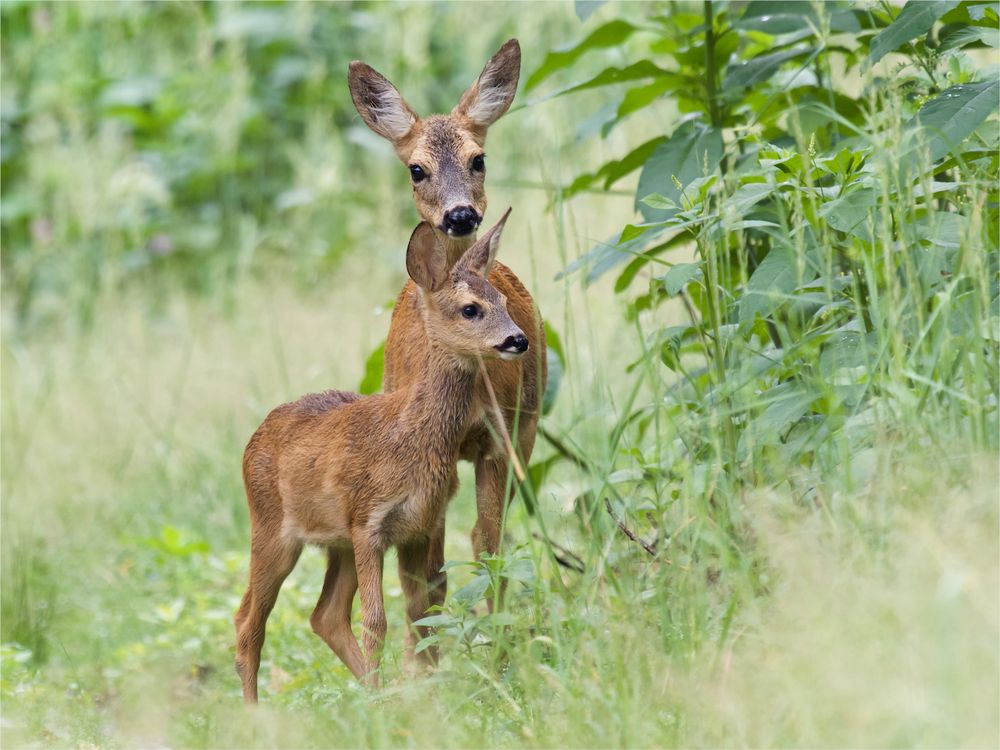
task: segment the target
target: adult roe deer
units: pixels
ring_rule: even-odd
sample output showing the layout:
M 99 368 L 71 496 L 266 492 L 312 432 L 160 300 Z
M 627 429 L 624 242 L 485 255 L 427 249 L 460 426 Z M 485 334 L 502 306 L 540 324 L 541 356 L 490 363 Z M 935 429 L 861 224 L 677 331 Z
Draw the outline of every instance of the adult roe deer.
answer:
M 236 667 L 247 703 L 257 701 L 257 677 L 266 624 L 281 585 L 294 566 L 305 542 L 328 547 L 329 565 L 320 597 L 310 621 L 314 629 L 357 677 L 376 687 L 379 656 L 386 629 L 382 590 L 383 552 L 396 545 L 410 621 L 420 618 L 429 606 L 426 567 L 428 543 L 443 528 L 445 507 L 457 487 L 456 468 L 460 447 L 476 414 L 473 395 L 482 358 L 519 359 L 530 346 L 522 330 L 508 315 L 505 296 L 486 280 L 509 211 L 452 266 L 430 226 L 423 222 L 414 230 L 407 249 L 407 271 L 416 285 L 415 303 L 424 323 L 425 358 L 416 379 L 393 392 L 365 397 L 340 391 L 312 394 L 273 410 L 250 439 L 244 455 L 243 472 L 252 525 L 250 581 L 235 620 L 237 632 Z M 350 626 L 354 592 L 360 591 L 364 634 L 363 654 Z
M 475 233 L 486 211 L 484 144 L 488 127 L 507 111 L 515 95 L 520 69 L 520 46 L 513 38 L 499 49 L 450 114 L 420 118 L 388 80 L 360 60 L 350 63 L 349 84 L 354 104 L 365 124 L 392 143 L 400 160 L 409 167 L 415 203 L 420 217 L 432 227 L 447 252 L 449 267 L 475 242 Z M 473 409 L 483 416 L 470 425 L 462 443 L 461 458 L 475 463 L 477 520 L 471 536 L 476 557 L 482 552 L 498 552 L 501 521 L 506 503 L 509 454 L 496 435 L 508 434 L 526 465 L 533 447 L 547 372 L 544 332 L 534 301 L 514 273 L 501 263 L 495 263 L 488 281 L 507 298 L 511 317 L 526 334 L 533 354 L 518 361 L 489 361 L 485 368 L 490 383 L 477 382 Z M 386 392 L 409 386 L 421 377 L 426 367 L 425 324 L 419 312 L 419 295 L 411 279 L 398 295 L 385 348 L 383 385 Z M 444 525 L 429 546 L 425 577 L 431 582 L 430 604 L 441 604 L 446 596 L 446 577 L 440 570 L 444 562 Z M 489 389 L 491 383 L 504 424 L 499 424 Z

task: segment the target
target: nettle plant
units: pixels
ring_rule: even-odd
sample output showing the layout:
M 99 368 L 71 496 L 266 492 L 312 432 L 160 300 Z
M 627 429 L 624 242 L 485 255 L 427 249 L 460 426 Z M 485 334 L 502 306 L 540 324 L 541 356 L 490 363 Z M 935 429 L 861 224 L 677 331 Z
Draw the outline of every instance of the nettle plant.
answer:
M 525 84 L 529 93 L 563 69 L 579 70 L 592 50 L 621 46 L 635 61 L 554 92 L 553 97 L 614 85 L 618 104 L 601 129 L 603 137 L 638 111 L 675 104 L 681 115 L 674 127 L 572 181 L 562 195 L 606 189 L 639 170 L 635 208 L 640 217 L 565 269 L 587 282 L 617 272 L 615 289 L 646 342 L 645 355 L 627 368 L 653 386 L 652 400 L 629 404 L 614 435 L 621 461 L 639 466 L 601 479 L 592 496 L 611 494 L 633 511 L 662 509 L 680 495 L 712 498 L 749 484 L 789 482 L 797 497 L 817 497 L 820 475 L 856 481 L 854 458 L 887 432 L 946 446 L 953 436 L 995 445 L 997 394 L 998 100 L 998 5 L 994 2 L 826 3 L 824 2 L 677 3 L 641 22 L 610 20 L 570 48 L 550 53 Z

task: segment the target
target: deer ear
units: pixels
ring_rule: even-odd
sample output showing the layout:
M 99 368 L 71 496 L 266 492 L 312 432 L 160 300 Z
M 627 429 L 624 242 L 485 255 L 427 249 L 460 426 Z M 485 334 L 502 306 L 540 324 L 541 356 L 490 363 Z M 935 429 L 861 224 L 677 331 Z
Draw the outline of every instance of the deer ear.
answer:
M 426 222 L 421 222 L 414 230 L 409 241 L 406 256 L 406 266 L 409 275 L 418 286 L 430 292 L 437 290 L 442 286 L 448 275 L 448 267 L 446 251 L 439 242 L 431 225 Z
M 488 274 L 498 251 L 502 232 L 506 221 L 512 211 L 509 207 L 498 222 L 493 226 L 467 250 L 459 262 L 462 268 L 485 278 Z
M 507 111 L 515 95 L 520 73 L 521 53 L 518 39 L 510 39 L 498 50 L 486 65 L 475 83 L 465 93 L 452 113 L 467 117 L 478 127 L 485 130 Z
M 363 120 L 374 132 L 395 143 L 407 135 L 419 118 L 405 101 L 391 82 L 365 63 L 358 61 L 352 61 L 349 67 L 349 87 L 355 107 Z

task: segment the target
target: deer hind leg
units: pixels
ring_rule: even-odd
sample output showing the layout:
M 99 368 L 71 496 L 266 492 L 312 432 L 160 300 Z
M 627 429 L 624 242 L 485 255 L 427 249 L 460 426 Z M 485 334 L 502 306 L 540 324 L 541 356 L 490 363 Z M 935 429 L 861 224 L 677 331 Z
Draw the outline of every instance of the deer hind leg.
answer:
M 437 663 L 437 649 L 433 646 L 423 650 L 420 654 L 415 654 L 416 637 L 423 638 L 430 634 L 429 628 L 412 626 L 414 622 L 424 617 L 430 604 L 427 575 L 430 541 L 422 540 L 398 546 L 398 567 L 401 586 L 406 600 L 408 626 L 406 640 L 406 661 L 413 662 L 415 657 L 431 667 Z M 440 537 L 443 542 L 443 533 Z
M 432 532 L 428 541 L 425 573 L 428 589 L 428 606 L 443 605 L 446 597 L 447 589 L 447 574 L 441 570 L 445 562 L 445 526 L 443 522 L 439 528 Z
M 301 551 L 301 544 L 297 542 L 286 542 L 276 535 L 265 534 L 255 530 L 251 544 L 250 581 L 235 619 L 236 629 L 236 670 L 242 681 L 244 701 L 248 703 L 256 703 L 258 696 L 257 685 L 261 651 L 264 643 L 266 621 L 275 603 L 282 583 L 294 567 Z
M 312 628 L 344 663 L 357 679 L 361 679 L 365 673 L 364 659 L 351 627 L 351 616 L 354 597 L 358 587 L 358 582 L 353 553 L 351 549 L 339 549 L 330 547 L 328 551 L 328 566 L 321 594 L 310 620 Z

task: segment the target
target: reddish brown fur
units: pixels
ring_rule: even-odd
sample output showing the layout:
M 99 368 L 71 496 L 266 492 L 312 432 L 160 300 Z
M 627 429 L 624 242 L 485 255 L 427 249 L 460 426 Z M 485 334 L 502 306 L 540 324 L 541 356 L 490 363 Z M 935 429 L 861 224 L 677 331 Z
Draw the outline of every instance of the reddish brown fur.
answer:
M 474 241 L 476 237 L 448 237 L 442 232 L 442 214 L 457 203 L 472 205 L 482 217 L 487 205 L 482 173 L 463 168 L 483 149 L 488 127 L 508 109 L 515 93 L 520 69 L 520 49 L 516 40 L 510 40 L 496 53 L 450 115 L 420 118 L 387 79 L 360 61 L 351 64 L 349 82 L 355 105 L 368 126 L 391 141 L 404 165 L 417 164 L 432 176 L 413 184 L 414 201 L 421 217 L 435 228 L 448 251 L 449 263 L 454 263 Z M 492 433 L 506 429 L 526 465 L 532 451 L 547 374 L 545 342 L 540 316 L 530 295 L 510 269 L 497 262 L 488 276 L 491 284 L 507 298 L 510 315 L 527 336 L 530 344 L 529 355 L 516 362 L 490 360 L 485 367 L 503 414 L 504 426 L 492 424 Z M 484 383 L 479 382 L 476 390 L 473 410 L 485 417 L 471 426 L 462 443 L 461 457 L 475 464 L 478 520 L 472 534 L 475 554 L 498 552 L 508 470 L 508 457 L 487 426 L 486 419 L 496 422 Z M 426 334 L 418 306 L 418 293 L 412 281 L 407 281 L 396 302 L 385 351 L 384 390 L 411 387 L 426 367 Z M 433 583 L 430 602 L 438 604 L 444 601 L 446 581 L 440 570 L 444 560 L 444 527 L 431 541 L 426 574 Z M 401 125 L 396 131 L 387 122 Z M 448 175 L 435 183 L 434 176 Z
M 386 625 L 382 593 L 382 557 L 388 547 L 397 545 L 410 622 L 420 618 L 428 607 L 427 559 L 430 540 L 442 532 L 445 506 L 457 487 L 456 465 L 465 435 L 481 418 L 473 402 L 480 359 L 498 356 L 509 339 L 522 334 L 508 314 L 503 296 L 485 280 L 507 214 L 449 270 L 445 251 L 428 225 L 422 224 L 412 234 L 406 264 L 415 283 L 414 310 L 424 322 L 424 347 L 420 371 L 411 383 L 390 393 L 366 397 L 339 391 L 312 394 L 274 409 L 250 439 L 244 455 L 243 473 L 252 525 L 250 581 L 235 620 L 237 635 L 236 665 L 248 703 L 257 700 L 257 676 L 266 623 L 282 582 L 295 565 L 304 543 L 316 543 L 328 549 L 329 565 L 322 591 L 310 624 L 356 676 L 377 685 L 377 668 Z M 364 626 L 363 653 L 352 632 L 350 618 L 355 591 L 360 591 Z M 470 321 L 461 311 L 473 303 L 481 313 Z

